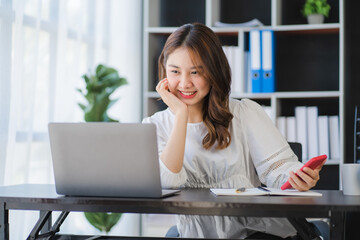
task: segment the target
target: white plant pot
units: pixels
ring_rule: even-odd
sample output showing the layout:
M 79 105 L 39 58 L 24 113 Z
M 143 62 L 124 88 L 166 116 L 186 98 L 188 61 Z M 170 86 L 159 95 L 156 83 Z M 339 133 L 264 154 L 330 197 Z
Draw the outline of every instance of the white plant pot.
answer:
M 308 16 L 307 17 L 308 23 L 311 24 L 320 24 L 324 23 L 324 16 L 320 14 L 312 14 Z

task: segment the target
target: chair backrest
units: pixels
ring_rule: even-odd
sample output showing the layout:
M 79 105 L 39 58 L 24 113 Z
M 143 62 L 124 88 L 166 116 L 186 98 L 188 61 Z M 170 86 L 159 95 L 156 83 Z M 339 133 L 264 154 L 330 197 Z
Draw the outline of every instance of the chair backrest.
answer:
M 297 142 L 289 142 L 289 144 L 291 148 L 295 154 L 298 158 L 299 161 L 302 162 L 302 147 L 301 143 Z

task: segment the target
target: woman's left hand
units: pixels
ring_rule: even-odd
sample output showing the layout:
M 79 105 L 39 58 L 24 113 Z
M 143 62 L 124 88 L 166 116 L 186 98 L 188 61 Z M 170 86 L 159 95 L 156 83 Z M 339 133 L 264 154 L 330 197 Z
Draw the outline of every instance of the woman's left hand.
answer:
M 300 169 L 296 171 L 296 175 L 293 171 L 290 171 L 290 174 L 289 181 L 292 187 L 299 191 L 306 191 L 314 187 L 320 178 L 319 173 L 321 169 L 325 162 L 325 160 L 323 163 L 316 168 L 314 170 L 308 167 L 305 167 L 302 172 Z

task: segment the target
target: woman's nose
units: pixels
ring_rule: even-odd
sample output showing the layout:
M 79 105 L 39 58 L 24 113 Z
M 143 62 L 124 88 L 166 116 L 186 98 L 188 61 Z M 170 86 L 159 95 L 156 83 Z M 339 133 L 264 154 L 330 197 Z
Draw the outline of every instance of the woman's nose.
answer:
M 182 76 L 179 83 L 180 88 L 185 89 L 191 87 L 192 84 L 190 78 L 187 76 Z

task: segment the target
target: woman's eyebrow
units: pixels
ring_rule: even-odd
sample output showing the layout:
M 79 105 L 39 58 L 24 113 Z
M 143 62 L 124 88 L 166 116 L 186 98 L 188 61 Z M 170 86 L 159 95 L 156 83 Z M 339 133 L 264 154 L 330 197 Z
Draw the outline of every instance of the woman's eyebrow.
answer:
M 194 66 L 189 69 L 203 69 L 203 66 L 199 65 L 201 66 Z M 179 68 L 181 68 L 173 64 L 169 64 L 168 67 Z
M 194 66 L 190 68 L 192 69 L 203 69 L 203 66 L 201 65 L 199 66 Z
M 168 66 L 170 67 L 179 68 L 179 67 L 173 64 L 169 64 Z

